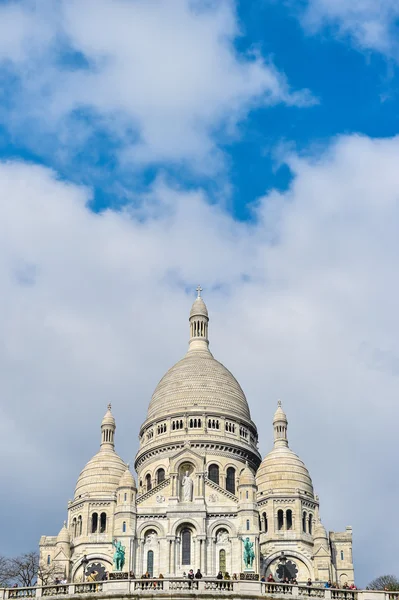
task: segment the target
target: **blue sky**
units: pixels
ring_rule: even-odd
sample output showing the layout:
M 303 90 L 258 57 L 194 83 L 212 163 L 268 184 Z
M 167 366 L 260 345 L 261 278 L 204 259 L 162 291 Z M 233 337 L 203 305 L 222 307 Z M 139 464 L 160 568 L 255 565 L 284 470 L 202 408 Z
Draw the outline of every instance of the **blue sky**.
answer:
M 399 135 L 398 6 L 396 0 L 300 0 L 248 2 L 192 0 L 61 0 L 0 0 L 0 337 L 2 451 L 11 457 L 2 467 L 2 504 L 0 554 L 34 549 L 41 534 L 57 534 L 80 469 L 98 447 L 98 426 L 110 398 L 118 422 L 117 447 L 124 459 L 133 461 L 138 430 L 157 380 L 186 351 L 186 322 L 194 288 L 201 282 L 211 315 L 212 352 L 233 371 L 245 390 L 260 434 L 262 455 L 271 448 L 271 421 L 277 399 L 282 398 L 290 423 L 291 444 L 309 468 L 320 497 L 322 518 L 328 530 L 354 525 L 354 556 L 358 582 L 363 585 L 384 571 L 396 572 L 395 525 L 381 522 L 377 508 L 396 505 L 399 488 L 391 473 L 396 470 L 396 435 L 399 350 L 397 262 L 399 253 Z M 19 511 L 29 511 L 36 517 L 18 531 L 12 525 Z M 16 499 L 5 492 L 17 484 L 22 469 L 27 492 Z

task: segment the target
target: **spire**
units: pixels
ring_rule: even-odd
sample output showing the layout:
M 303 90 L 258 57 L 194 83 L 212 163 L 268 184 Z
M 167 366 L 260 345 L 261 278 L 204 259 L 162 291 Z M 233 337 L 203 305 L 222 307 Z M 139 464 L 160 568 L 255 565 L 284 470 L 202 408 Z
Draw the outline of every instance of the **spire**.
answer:
M 112 414 L 111 409 L 111 404 L 109 403 L 107 407 L 107 411 L 103 418 L 101 425 L 101 449 L 110 449 L 114 450 L 114 437 L 116 426 L 115 420 Z
M 190 325 L 190 338 L 189 345 L 190 343 L 189 351 L 200 350 L 208 351 L 208 324 L 209 320 L 207 308 L 201 296 L 202 289 L 200 285 L 196 288 L 197 296 L 192 306 L 189 319 Z
M 281 400 L 278 400 L 278 406 L 273 418 L 274 436 L 274 448 L 283 447 L 288 447 L 288 443 L 287 430 L 288 423 L 286 415 L 282 408 Z

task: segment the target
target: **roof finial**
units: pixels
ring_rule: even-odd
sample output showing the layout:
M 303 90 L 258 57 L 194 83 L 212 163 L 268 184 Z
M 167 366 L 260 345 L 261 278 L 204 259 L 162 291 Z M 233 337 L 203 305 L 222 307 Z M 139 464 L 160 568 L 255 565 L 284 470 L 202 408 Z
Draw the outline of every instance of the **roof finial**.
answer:
M 108 403 L 107 410 L 111 412 L 112 405 L 110 404 L 112 403 Z
M 281 407 L 282 405 L 282 404 L 281 400 L 278 400 L 278 406 Z
M 201 298 L 201 293 L 203 290 L 199 284 L 196 289 L 197 293 L 197 298 Z

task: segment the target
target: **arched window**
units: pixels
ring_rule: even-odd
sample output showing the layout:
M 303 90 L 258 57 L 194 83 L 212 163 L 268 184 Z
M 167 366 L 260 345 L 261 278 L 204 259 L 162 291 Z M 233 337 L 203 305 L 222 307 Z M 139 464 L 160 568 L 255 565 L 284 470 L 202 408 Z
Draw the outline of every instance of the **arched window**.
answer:
M 341 559 L 343 562 L 344 558 L 344 553 L 342 550 L 340 554 L 341 554 Z
M 220 571 L 224 574 L 226 571 L 226 551 L 223 549 L 222 548 L 219 552 L 219 571 Z
M 83 516 L 79 515 L 77 523 L 77 534 L 78 536 L 82 535 L 82 517 Z
M 306 524 L 307 516 L 306 512 L 303 512 L 302 521 L 302 528 L 304 533 L 306 533 Z
M 162 468 L 161 468 L 157 470 L 157 484 L 159 484 L 165 480 L 165 470 Z
M 147 571 L 152 579 L 153 576 L 154 564 L 154 554 L 152 550 L 149 550 L 147 554 Z
M 250 520 L 247 519 L 246 522 L 246 530 L 249 531 L 250 529 Z
M 312 516 L 313 515 L 309 514 L 308 523 L 308 533 L 311 534 L 312 534 Z
M 126 503 L 127 499 L 127 493 L 124 493 L 124 500 Z
M 125 533 L 126 531 L 126 523 L 124 520 L 122 527 L 122 532 Z
M 147 492 L 151 490 L 152 488 L 151 475 L 149 474 L 147 474 L 145 479 L 146 483 L 146 490 Z
M 291 530 L 293 525 L 292 512 L 292 510 L 288 509 L 286 512 L 286 526 L 287 530 Z
M 279 509 L 277 515 L 277 522 L 278 530 L 282 530 L 283 529 L 284 519 L 284 515 L 283 510 Z
M 47 565 L 50 565 L 51 561 L 51 557 L 49 554 L 47 557 Z
M 268 531 L 268 522 L 266 513 L 263 513 L 262 518 L 263 516 L 263 528 L 265 533 L 269 532 Z
M 236 472 L 234 468 L 233 467 L 229 467 L 226 472 L 226 490 L 232 493 L 233 494 L 235 494 L 235 476 Z
M 92 533 L 96 533 L 98 528 L 98 515 L 96 512 L 92 514 L 91 521 L 91 531 Z
M 191 534 L 190 529 L 186 528 L 182 530 L 181 535 L 182 560 L 182 565 L 191 565 Z
M 76 517 L 75 517 L 72 522 L 72 531 L 73 537 L 76 537 L 77 533 L 77 522 Z
M 208 478 L 215 483 L 219 485 L 219 469 L 218 465 L 214 464 L 213 464 L 209 466 L 208 473 Z
M 100 516 L 100 533 L 104 533 L 106 530 L 106 524 L 107 518 L 106 513 L 102 512 Z

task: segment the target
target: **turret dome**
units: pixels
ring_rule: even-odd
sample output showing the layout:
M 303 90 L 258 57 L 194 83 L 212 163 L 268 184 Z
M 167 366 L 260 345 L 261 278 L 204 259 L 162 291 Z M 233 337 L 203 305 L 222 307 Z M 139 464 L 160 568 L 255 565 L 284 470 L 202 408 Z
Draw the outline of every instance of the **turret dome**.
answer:
M 284 494 L 294 494 L 301 490 L 314 497 L 313 485 L 308 470 L 303 462 L 288 446 L 287 429 L 288 421 L 279 401 L 278 407 L 273 420 L 275 441 L 273 450 L 266 455 L 259 468 L 256 475 L 256 481 L 259 493 L 264 495 L 270 492 L 278 492 Z
M 65 521 L 64 524 L 57 537 L 57 543 L 70 543 L 70 534 Z
M 248 486 L 256 486 L 255 476 L 252 470 L 246 465 L 242 471 L 241 472 L 239 478 L 239 486 L 247 485 Z
M 127 468 L 123 474 L 119 482 L 118 488 L 126 488 L 137 489 L 135 480 L 129 468 Z
M 111 407 L 109 404 L 107 412 L 103 419 L 101 426 L 101 446 L 99 451 L 86 465 L 80 474 L 75 489 L 75 499 L 87 494 L 94 494 L 99 495 L 106 494 L 108 495 L 116 492 L 120 479 L 128 467 L 115 451 L 114 446 L 115 420 L 111 412 Z

